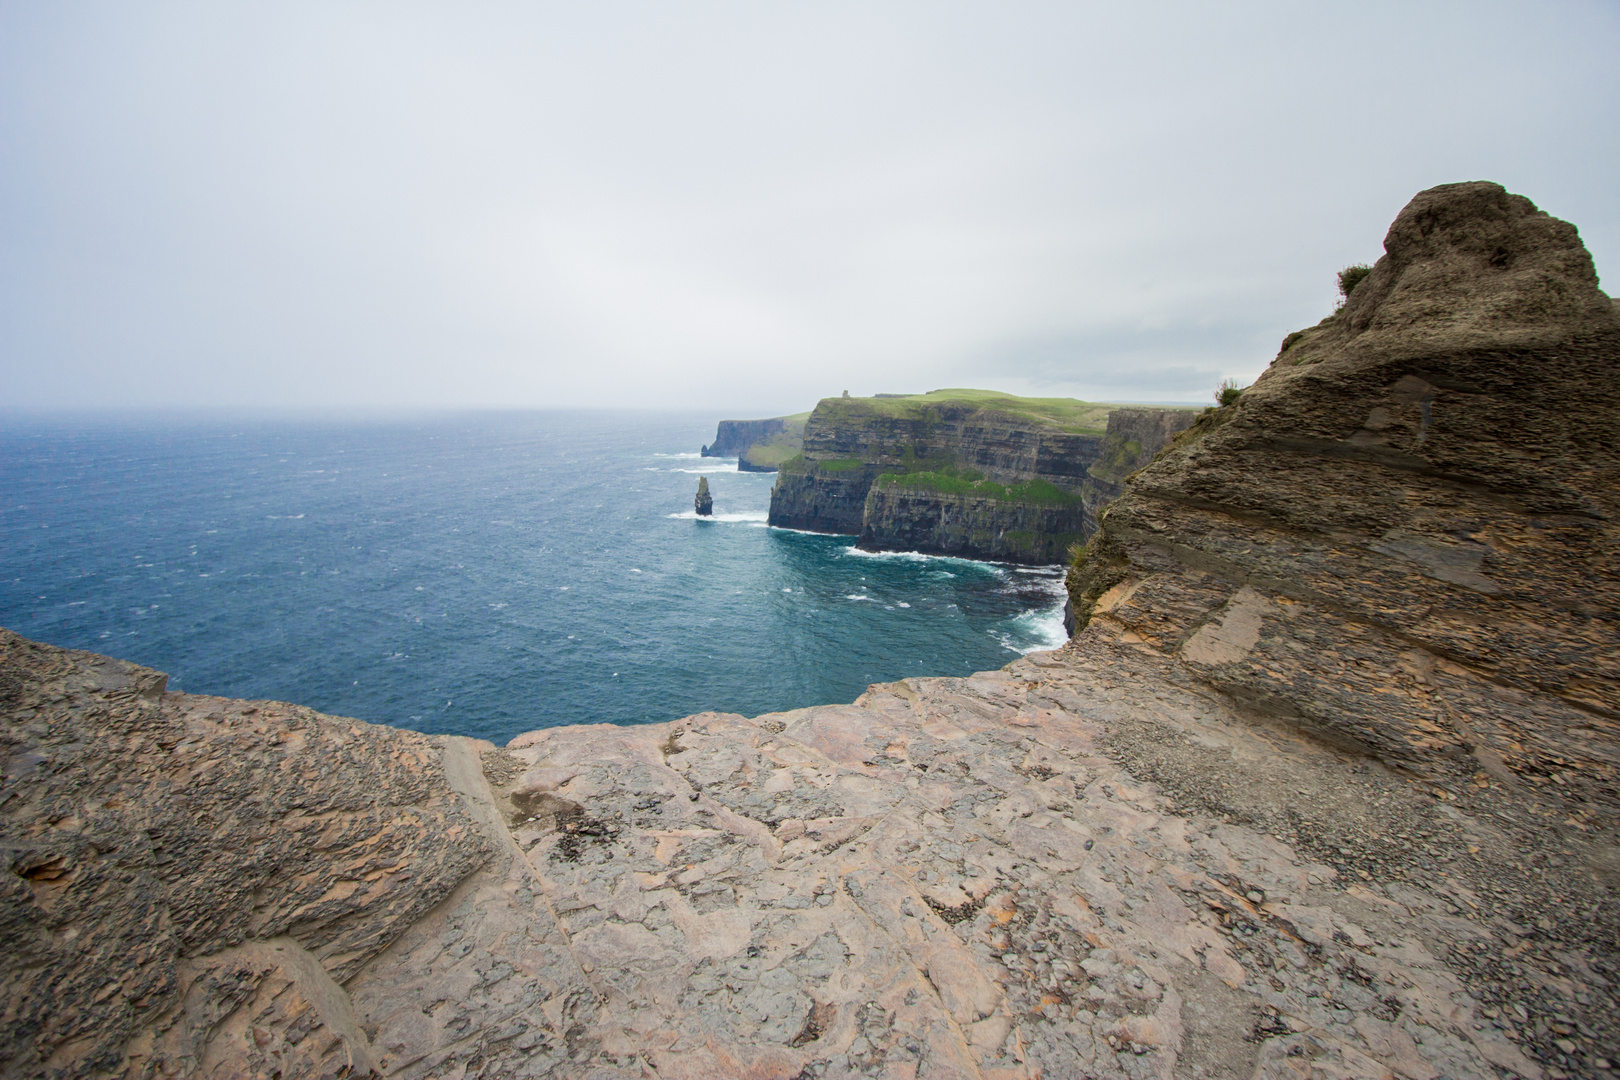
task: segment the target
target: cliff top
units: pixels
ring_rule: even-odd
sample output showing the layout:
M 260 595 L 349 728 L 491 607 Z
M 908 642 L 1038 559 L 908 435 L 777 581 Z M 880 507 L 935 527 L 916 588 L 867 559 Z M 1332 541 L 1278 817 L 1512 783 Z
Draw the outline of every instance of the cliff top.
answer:
M 816 407 L 824 419 L 832 419 L 842 414 L 872 413 L 891 416 L 925 418 L 933 411 L 955 407 L 989 410 L 1007 414 L 1072 433 L 1101 434 L 1106 430 L 1108 413 L 1131 406 L 1088 402 L 1070 398 L 1046 398 L 1024 397 L 991 390 L 960 388 L 947 388 L 914 395 L 879 395 L 874 397 L 824 398 Z

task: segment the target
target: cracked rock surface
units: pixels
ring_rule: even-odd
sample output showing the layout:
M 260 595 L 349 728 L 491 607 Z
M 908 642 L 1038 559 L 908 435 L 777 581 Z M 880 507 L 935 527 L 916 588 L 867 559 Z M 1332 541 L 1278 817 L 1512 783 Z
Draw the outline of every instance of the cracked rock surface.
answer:
M 54 744 L 49 763 L 13 742 L 9 760 L 35 763 L 7 786 L 8 933 L 28 946 L 5 956 L 8 1075 L 742 1077 L 1469 1077 L 1593 1075 L 1614 1039 L 1613 834 L 1570 826 L 1569 807 L 1536 792 L 1505 806 L 1488 785 L 1452 801 L 1388 767 L 1256 720 L 1155 651 L 1095 625 L 1068 647 L 965 679 L 914 679 L 873 688 L 857 702 L 752 718 L 711 713 L 644 727 L 585 726 L 530 732 L 504 749 L 460 739 L 434 740 L 276 706 L 162 693 L 147 670 L 5 638 L 9 733 L 129 715 L 191 735 L 143 759 L 109 736 Z M 261 770 L 220 791 L 239 826 L 255 813 L 239 803 L 298 791 L 327 771 L 356 804 L 282 811 L 284 825 L 218 845 L 226 805 L 204 798 L 209 735 Z M 174 860 L 205 873 L 194 879 L 144 846 L 162 791 L 191 791 L 183 818 L 206 825 Z M 182 922 L 216 909 L 240 921 L 204 937 Z M 135 789 L 133 777 L 161 760 L 181 784 Z M 370 755 L 372 774 L 348 774 L 326 754 Z M 140 821 L 101 816 L 114 784 Z M 231 883 L 193 916 L 175 914 L 219 880 Z M 397 802 L 378 781 L 408 762 Z M 103 749 L 94 770 L 73 763 L 94 743 Z M 327 826 L 294 828 L 313 809 Z M 288 909 L 278 890 L 309 897 Z

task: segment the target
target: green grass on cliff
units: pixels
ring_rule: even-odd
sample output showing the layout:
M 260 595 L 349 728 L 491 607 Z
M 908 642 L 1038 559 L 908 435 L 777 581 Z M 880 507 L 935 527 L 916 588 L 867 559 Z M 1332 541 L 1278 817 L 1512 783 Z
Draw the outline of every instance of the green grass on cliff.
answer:
M 785 427 L 767 440 L 753 443 L 745 448 L 739 456 L 742 460 L 758 468 L 778 468 L 786 461 L 801 453 L 804 427 L 811 413 L 804 412 L 781 418 Z
M 1024 397 L 988 390 L 953 388 L 936 390 L 925 394 L 875 398 L 826 398 L 817 406 L 834 414 L 844 410 L 923 419 L 940 406 L 960 405 L 997 411 L 1052 426 L 1071 433 L 1101 434 L 1105 432 L 1108 414 L 1119 406 L 1091 403 L 1069 398 L 1038 398 Z
M 1082 503 L 1082 496 L 1064 490 L 1045 480 L 1033 479 L 1006 486 L 984 478 L 972 470 L 954 469 L 949 471 L 897 473 L 883 473 L 875 479 L 874 487 L 890 490 L 919 490 L 933 493 L 1019 502 L 1040 505 L 1063 506 Z

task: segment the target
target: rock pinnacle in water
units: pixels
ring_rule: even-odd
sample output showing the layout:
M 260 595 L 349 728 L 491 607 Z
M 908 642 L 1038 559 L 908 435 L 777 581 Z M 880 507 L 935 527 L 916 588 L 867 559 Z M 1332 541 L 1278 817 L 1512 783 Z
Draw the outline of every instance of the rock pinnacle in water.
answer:
M 711 516 L 713 512 L 713 501 L 710 494 L 708 482 L 706 477 L 700 477 L 698 486 L 694 501 L 696 513 L 701 516 Z

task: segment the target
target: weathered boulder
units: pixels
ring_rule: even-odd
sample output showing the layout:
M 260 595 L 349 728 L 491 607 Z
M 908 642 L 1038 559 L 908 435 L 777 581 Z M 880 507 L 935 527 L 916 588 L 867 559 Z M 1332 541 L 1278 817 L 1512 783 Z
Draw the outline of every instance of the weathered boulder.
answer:
M 713 502 L 706 476 L 700 477 L 694 501 L 695 512 L 701 516 L 712 516 L 713 510 Z

